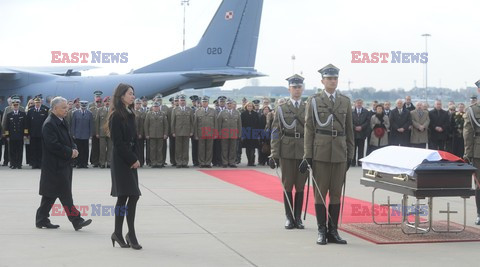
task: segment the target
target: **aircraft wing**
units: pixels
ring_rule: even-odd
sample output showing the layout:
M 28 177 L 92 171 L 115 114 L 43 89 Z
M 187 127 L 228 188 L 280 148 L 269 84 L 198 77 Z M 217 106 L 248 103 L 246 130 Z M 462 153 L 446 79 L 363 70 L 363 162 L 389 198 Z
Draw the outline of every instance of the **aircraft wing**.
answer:
M 267 75 L 260 73 L 255 70 L 251 69 L 247 70 L 235 68 L 236 69 L 216 70 L 210 70 L 192 71 L 184 73 L 182 75 L 189 78 L 201 79 L 218 80 L 224 80 L 224 81 L 228 80 L 241 79 L 250 78 L 263 77 Z
M 1 69 L 0 67 L 0 81 L 11 81 L 20 79 L 21 77 L 20 73 L 16 71 L 7 69 Z
M 100 67 L 89 65 L 61 65 L 57 66 L 34 66 L 12 67 L 6 67 L 4 68 L 11 69 L 19 69 L 27 71 L 39 72 L 44 73 L 66 76 L 70 73 L 77 73 L 81 71 L 85 71 L 98 68 Z M 1 74 L 3 68 L 0 67 L 0 72 Z

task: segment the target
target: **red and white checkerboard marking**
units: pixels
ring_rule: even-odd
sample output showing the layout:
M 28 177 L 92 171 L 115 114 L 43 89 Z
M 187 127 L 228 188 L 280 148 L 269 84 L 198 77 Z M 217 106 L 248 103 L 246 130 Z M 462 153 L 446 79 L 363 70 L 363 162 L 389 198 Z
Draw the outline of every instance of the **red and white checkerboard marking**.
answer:
M 233 11 L 230 11 L 226 12 L 225 18 L 226 20 L 230 20 L 233 19 L 234 13 Z

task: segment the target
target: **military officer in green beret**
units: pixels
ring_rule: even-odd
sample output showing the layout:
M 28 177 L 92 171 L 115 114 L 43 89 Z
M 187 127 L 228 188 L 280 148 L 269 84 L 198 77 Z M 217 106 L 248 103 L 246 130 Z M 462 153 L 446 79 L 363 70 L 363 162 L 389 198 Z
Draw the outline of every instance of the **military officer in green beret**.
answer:
M 304 159 L 300 165 L 300 170 L 305 173 L 310 165 L 313 172 L 315 195 L 315 208 L 318 227 L 318 235 L 317 244 L 324 245 L 330 243 L 346 244 L 347 242 L 340 237 L 337 230 L 341 203 L 341 194 L 348 168 L 353 158 L 354 144 L 352 113 L 352 107 L 350 99 L 336 90 L 338 83 L 339 69 L 330 64 L 319 70 L 325 90 L 312 96 L 307 100 L 305 126 Z M 325 205 L 327 192 L 329 193 L 328 219 L 328 229 L 327 226 L 327 209 Z
M 305 229 L 301 218 L 301 214 L 303 206 L 304 193 L 304 189 L 307 177 L 307 173 L 300 173 L 298 166 L 299 166 L 303 158 L 304 152 L 304 135 L 305 113 L 305 103 L 300 99 L 304 90 L 303 84 L 304 78 L 298 74 L 288 78 L 290 98 L 283 104 L 279 105 L 273 119 L 271 139 L 271 156 L 269 160 L 269 164 L 272 169 L 280 164 L 282 175 L 282 182 L 284 189 L 284 204 L 286 216 L 285 229 Z M 295 186 L 295 198 L 292 192 Z

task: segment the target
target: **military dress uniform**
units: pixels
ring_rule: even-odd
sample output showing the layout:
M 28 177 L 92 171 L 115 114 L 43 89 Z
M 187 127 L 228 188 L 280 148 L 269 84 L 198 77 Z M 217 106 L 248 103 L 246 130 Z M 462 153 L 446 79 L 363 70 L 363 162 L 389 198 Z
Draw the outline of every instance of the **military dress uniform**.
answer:
M 89 145 L 89 141 L 94 132 L 94 119 L 92 113 L 87 109 L 88 105 L 88 101 L 81 101 L 81 109 L 74 112 L 72 116 L 71 129 L 71 133 L 75 143 L 77 146 L 79 154 L 77 158 L 76 164 L 78 168 L 88 168 Z
M 283 104 L 278 106 L 275 113 L 271 127 L 272 131 L 271 138 L 271 153 L 270 166 L 272 167 L 272 160 L 279 161 L 282 175 L 282 182 L 285 192 L 283 195 L 286 218 L 285 229 L 291 229 L 295 228 L 302 229 L 304 228 L 301 218 L 301 214 L 303 206 L 304 190 L 307 177 L 307 173 L 300 173 L 298 167 L 303 159 L 304 151 L 305 103 L 301 99 L 295 100 L 290 98 Z M 303 86 L 303 78 L 299 75 L 295 75 L 287 79 L 289 82 L 289 86 Z M 295 186 L 295 198 L 292 192 Z
M 175 160 L 178 168 L 188 168 L 189 154 L 189 142 L 190 138 L 193 134 L 193 113 L 191 107 L 180 106 L 175 108 L 172 112 L 171 126 L 172 128 L 172 134 L 175 135 Z M 185 96 L 180 96 L 180 99 L 185 99 Z
M 30 108 L 27 114 L 27 127 L 29 132 L 30 142 L 31 163 L 32 169 L 38 169 L 41 167 L 42 157 L 42 127 L 44 122 L 48 116 L 48 109 L 43 106 L 38 107 L 34 106 L 34 107 Z M 33 100 L 38 103 L 41 100 L 37 98 Z
M 100 146 L 99 142 L 100 142 L 99 138 L 96 136 L 100 133 L 97 132 L 97 127 L 93 127 L 93 133 L 91 142 L 90 161 L 90 162 L 94 168 L 99 166 L 99 160 Z M 102 107 L 93 106 L 89 108 L 89 110 L 92 114 L 94 122 L 94 125 L 98 125 L 97 116 L 98 110 Z
M 198 142 L 198 161 L 201 168 L 211 168 L 212 161 L 213 155 L 213 143 L 216 136 L 218 132 L 217 127 L 217 114 L 215 109 L 207 107 L 205 108 L 201 107 L 196 110 L 194 118 L 194 137 Z M 202 97 L 202 102 L 208 102 L 210 98 L 206 97 Z
M 14 110 L 7 114 L 6 118 L 6 122 L 5 135 L 9 140 L 9 150 L 10 168 L 15 169 L 21 169 L 22 167 L 23 155 L 24 137 L 28 135 L 27 120 L 27 116 L 25 112 L 18 110 Z
M 149 148 L 150 155 L 150 159 L 152 168 L 159 168 L 164 166 L 163 149 L 164 141 L 168 135 L 168 121 L 166 113 L 162 111 L 155 112 L 153 109 L 146 114 L 144 122 L 144 132 L 149 141 L 150 149 Z M 158 103 L 154 103 L 154 107 L 158 107 L 161 105 Z
M 135 114 L 135 121 L 137 137 L 137 156 L 140 163 L 140 165 L 142 168 L 145 162 L 145 144 L 144 125 L 145 117 L 146 113 L 142 112 L 142 110 L 140 109 L 136 109 L 132 112 Z M 140 98 L 135 101 L 140 101 L 140 104 L 141 102 Z
M 218 167 L 222 166 L 222 162 L 221 153 L 222 149 L 221 148 L 221 140 L 222 139 L 218 138 L 214 140 L 213 149 L 214 149 L 212 161 L 213 166 L 218 166 Z M 225 102 L 227 98 L 224 96 L 220 96 L 213 102 L 215 105 L 215 109 L 217 113 L 217 118 L 221 111 L 226 110 L 225 103 Z M 222 104 L 224 105 L 220 105 L 220 102 L 224 103 Z
M 2 117 L 2 135 L 5 147 L 4 152 L 4 159 L 3 166 L 7 166 L 10 160 L 9 157 L 10 154 L 9 149 L 9 142 L 5 136 L 6 126 L 7 121 L 6 118 L 9 113 L 13 111 L 13 103 L 15 102 L 20 103 L 20 99 L 17 96 L 13 95 L 15 96 L 11 96 L 12 105 L 7 106 L 4 110 Z M 23 106 L 19 106 L 19 110 L 25 112 L 25 108 Z
M 227 167 L 227 166 L 235 168 L 236 166 L 236 161 L 237 139 L 241 137 L 241 132 L 242 126 L 240 114 L 237 110 L 233 109 L 225 109 L 218 114 L 217 122 L 218 128 L 218 132 L 220 141 L 221 153 L 221 162 L 223 167 Z M 230 99 L 226 103 L 234 101 Z
M 170 102 L 173 102 L 171 107 L 169 107 L 167 115 L 168 120 L 169 124 L 169 151 L 170 163 L 172 166 L 176 166 L 175 155 L 175 138 L 172 133 L 171 121 L 172 117 L 172 113 L 176 106 L 175 103 L 176 101 L 178 104 L 178 96 L 170 98 Z
M 464 146 L 465 150 L 464 154 L 464 158 L 470 162 L 473 166 L 477 168 L 476 175 L 476 181 L 474 181 L 476 185 L 475 196 L 477 212 L 477 217 L 475 223 L 480 226 L 480 189 L 479 185 L 480 179 L 480 106 L 476 101 L 467 109 L 464 115 L 464 125 L 463 130 Z M 478 89 L 480 90 L 480 80 L 475 83 Z
M 346 177 L 346 172 L 349 165 L 353 158 L 354 146 L 354 140 L 352 116 L 352 108 L 350 99 L 336 90 L 331 94 L 324 90 L 307 99 L 305 131 L 304 159 L 300 167 L 305 171 L 305 162 L 309 162 L 313 169 L 313 177 L 318 188 L 314 185 L 315 191 L 315 208 L 319 234 L 318 235 L 317 244 L 323 245 L 327 243 L 327 238 L 329 243 L 337 243 L 346 244 L 346 241 L 341 239 L 337 232 L 337 228 L 340 211 L 340 204 L 342 188 Z M 339 69 L 330 64 L 318 71 L 322 74 L 322 79 L 328 80 L 329 77 L 338 77 Z M 326 223 L 327 216 L 325 203 L 327 192 L 329 193 L 328 222 L 328 233 Z
M 95 122 L 96 124 L 96 131 L 99 136 L 99 164 L 102 169 L 105 165 L 110 166 L 111 160 L 112 142 L 104 127 L 108 117 L 109 107 L 105 106 L 98 110 Z M 107 98 L 104 102 L 108 101 Z
M 192 161 L 194 166 L 198 166 L 199 165 L 198 156 L 198 140 L 193 136 L 191 137 L 192 151 Z M 192 105 L 191 110 L 192 108 L 192 113 L 195 114 L 197 109 L 196 104 L 199 99 L 200 99 L 197 95 L 193 95 L 189 97 L 192 101 Z
M 163 139 L 162 156 L 162 160 L 163 160 L 161 164 L 164 166 L 168 164 L 166 163 L 167 153 L 167 141 L 169 133 L 168 131 L 167 133 L 167 139 Z M 167 118 L 168 130 L 169 132 L 170 124 L 169 118 L 168 114 L 170 110 L 169 107 L 160 103 L 160 111 L 164 112 L 164 113 Z

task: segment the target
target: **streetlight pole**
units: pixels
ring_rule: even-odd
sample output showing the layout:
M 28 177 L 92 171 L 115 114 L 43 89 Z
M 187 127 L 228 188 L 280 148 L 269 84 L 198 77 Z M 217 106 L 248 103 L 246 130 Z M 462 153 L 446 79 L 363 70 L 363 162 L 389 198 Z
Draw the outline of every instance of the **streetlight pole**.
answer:
M 181 4 L 184 8 L 183 17 L 183 52 L 185 49 L 185 33 L 186 17 L 186 6 L 190 6 L 189 5 L 190 0 L 181 0 Z
M 428 58 L 425 64 L 425 99 L 427 104 L 428 104 Z M 427 54 L 428 56 L 428 37 L 432 36 L 431 35 L 427 33 L 420 35 L 423 37 L 425 37 L 425 51 Z

